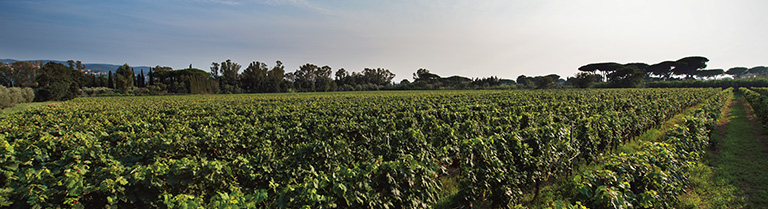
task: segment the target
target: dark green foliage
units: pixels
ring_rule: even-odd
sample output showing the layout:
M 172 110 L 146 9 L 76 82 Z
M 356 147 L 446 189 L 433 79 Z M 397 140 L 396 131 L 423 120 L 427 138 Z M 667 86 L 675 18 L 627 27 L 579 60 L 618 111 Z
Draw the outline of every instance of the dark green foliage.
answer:
M 395 76 L 395 74 L 390 72 L 388 69 L 378 68 L 376 69 L 366 68 L 361 72 L 352 72 L 350 75 L 344 68 L 338 70 L 335 74 L 335 82 L 337 86 L 342 87 L 348 86 L 352 87 L 360 85 L 374 85 L 379 87 L 384 88 L 391 85 L 392 80 Z M 350 90 L 348 89 L 341 89 L 344 90 Z
M 645 74 L 644 72 L 640 70 L 635 67 L 623 67 L 613 72 L 608 75 L 608 81 L 613 87 L 628 88 L 634 88 L 641 87 Z
M 294 84 L 295 90 L 302 91 L 307 91 L 311 92 L 320 91 L 329 91 L 331 88 L 331 79 L 332 69 L 328 66 L 319 67 L 313 64 L 308 63 L 299 67 L 299 69 L 292 74 L 294 78 Z
M 763 87 L 761 88 L 754 88 L 753 87 L 754 91 L 747 88 L 740 88 L 739 90 L 744 94 L 744 98 L 748 101 L 753 108 L 753 110 L 758 119 L 760 119 L 763 124 L 768 124 L 768 95 L 768 88 Z
M 665 61 L 655 64 L 651 65 L 645 69 L 647 70 L 647 71 L 654 75 L 660 76 L 666 80 L 670 79 L 672 73 L 672 69 L 675 63 L 674 61 Z
M 80 84 L 77 78 L 83 74 L 79 71 L 73 70 L 61 64 L 50 62 L 44 65 L 40 70 L 40 73 L 36 80 L 38 84 L 35 100 L 38 101 L 47 101 L 51 100 L 60 101 L 72 99 L 78 96 L 80 91 Z
M 570 80 L 571 83 L 574 87 L 579 88 L 591 88 L 595 83 L 598 79 L 596 74 L 589 73 L 587 72 L 579 72 L 581 73 L 577 73 L 575 77 Z
M 40 67 L 31 62 L 18 61 L 12 63 L 9 65 L 5 65 L 4 63 L 0 63 L 0 85 L 8 87 L 33 87 L 37 84 L 35 83 L 36 71 Z
M 115 87 L 113 87 L 122 91 L 126 91 L 134 87 L 135 87 L 135 75 L 133 71 L 129 65 L 125 64 L 121 66 L 115 71 L 114 83 Z
M 167 93 L 180 93 L 184 94 L 188 93 L 195 94 L 211 94 L 219 92 L 219 83 L 211 77 L 209 73 L 199 69 L 194 68 L 190 68 L 178 70 L 172 70 L 168 67 L 156 67 L 152 73 L 153 79 L 157 79 L 157 82 L 152 82 L 153 84 L 149 86 L 152 91 L 159 91 Z
M 8 87 L 13 86 L 13 83 L 11 78 L 13 72 L 11 66 L 4 63 L 0 62 L 0 85 Z
M 585 65 L 578 68 L 579 71 L 595 73 L 596 71 L 600 71 L 603 75 L 604 77 L 610 73 L 617 70 L 623 66 L 623 65 L 618 63 L 612 62 L 605 62 L 601 63 L 594 63 Z
M 555 81 L 552 77 L 546 76 L 542 76 L 544 77 L 539 77 L 535 78 L 535 84 L 537 89 L 544 89 L 553 88 L 555 85 L 554 81 Z
M 112 73 L 113 72 L 109 71 L 108 76 L 108 82 L 107 87 L 110 88 L 115 88 L 114 81 L 114 77 L 113 79 Z
M 719 76 L 724 74 L 726 72 L 722 69 L 710 69 L 706 70 L 703 70 L 697 71 L 695 76 L 701 78 L 707 78 L 709 79 L 713 77 Z
M 244 70 L 240 76 L 240 83 L 242 87 L 245 92 L 261 92 L 265 91 L 267 74 L 269 70 L 266 64 L 264 63 L 254 61 Z
M 137 87 L 146 87 L 146 78 L 144 74 L 143 69 L 140 71 L 140 75 L 137 78 L 137 85 L 138 83 Z
M 742 77 L 749 69 L 745 67 L 734 67 L 729 69 L 724 73 L 733 76 L 733 78 L 737 79 Z
M 768 67 L 762 66 L 755 66 L 757 67 L 750 68 L 747 72 L 747 74 L 754 75 L 752 76 L 764 77 L 768 76 Z
M 690 78 L 696 75 L 699 69 L 703 69 L 707 67 L 706 62 L 710 61 L 707 58 L 699 56 L 692 56 L 688 57 L 682 58 L 676 61 L 672 70 L 672 73 L 676 75 L 684 75 L 689 78 Z
M 229 59 L 226 60 L 216 67 L 221 66 L 217 70 L 221 72 L 220 83 L 220 88 L 223 93 L 240 93 L 241 91 L 240 86 L 238 80 L 239 71 L 241 67 L 241 65 L 237 63 L 233 62 Z

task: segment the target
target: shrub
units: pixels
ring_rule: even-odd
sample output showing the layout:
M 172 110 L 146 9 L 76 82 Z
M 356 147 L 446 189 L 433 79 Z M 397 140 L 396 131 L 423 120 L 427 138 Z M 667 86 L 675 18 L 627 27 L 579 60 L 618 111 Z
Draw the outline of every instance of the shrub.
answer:
M 35 95 L 33 90 L 30 88 L 26 88 L 12 87 L 8 88 L 4 86 L 0 86 L 0 108 L 5 108 L 12 107 L 16 104 L 30 102 L 33 100 Z

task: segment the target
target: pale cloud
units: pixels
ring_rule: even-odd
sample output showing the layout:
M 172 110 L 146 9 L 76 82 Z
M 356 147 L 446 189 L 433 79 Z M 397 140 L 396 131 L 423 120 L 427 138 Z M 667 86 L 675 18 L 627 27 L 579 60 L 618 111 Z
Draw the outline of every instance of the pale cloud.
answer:
M 602 61 L 655 63 L 691 55 L 701 55 L 710 58 L 710 67 L 726 69 L 735 66 L 766 65 L 764 55 L 768 53 L 768 43 L 761 38 L 768 36 L 768 19 L 761 17 L 760 9 L 765 8 L 768 1 L 664 1 L 660 0 L 626 1 L 587 0 L 579 1 L 553 0 L 532 1 L 518 0 L 361 0 L 144 0 L 128 3 L 121 1 L 102 1 L 85 5 L 66 0 L 0 1 L 0 25 L 15 29 L 0 34 L 0 58 L 57 58 L 139 65 L 206 66 L 212 61 L 220 62 L 229 58 L 242 64 L 254 60 L 266 62 L 282 60 L 288 72 L 307 62 L 355 71 L 368 67 L 385 67 L 397 74 L 397 80 L 408 78 L 415 70 L 425 67 L 442 76 L 459 75 L 473 77 L 496 76 L 513 79 L 521 74 L 532 76 L 556 73 L 564 77 L 573 75 L 581 65 Z M 42 8 L 25 4 L 44 2 Z M 56 36 L 47 35 L 56 30 Z
M 237 1 L 227 0 L 202 0 L 205 2 L 215 3 L 220 4 L 234 6 L 242 5 L 241 2 Z
M 300 8 L 307 9 L 323 14 L 330 15 L 334 14 L 334 12 L 328 9 L 317 6 L 305 0 L 267 0 L 262 3 L 265 3 L 271 5 L 288 5 Z

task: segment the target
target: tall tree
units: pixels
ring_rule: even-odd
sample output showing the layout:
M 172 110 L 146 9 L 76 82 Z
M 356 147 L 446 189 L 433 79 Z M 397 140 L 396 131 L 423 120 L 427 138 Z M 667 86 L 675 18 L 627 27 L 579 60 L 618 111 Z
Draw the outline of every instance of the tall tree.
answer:
M 522 85 L 525 88 L 531 88 L 535 87 L 534 79 L 532 77 L 528 77 L 524 75 L 521 75 L 517 77 L 516 82 L 518 85 Z
M 674 69 L 672 69 L 673 74 L 678 75 L 684 75 L 688 78 L 692 78 L 696 73 L 699 69 L 703 69 L 707 67 L 706 62 L 710 61 L 707 58 L 699 56 L 691 56 L 689 57 L 682 58 L 676 61 L 674 65 Z
M 114 81 L 112 74 L 112 71 L 109 71 L 108 76 L 108 82 L 107 87 L 110 88 L 115 88 Z
M 534 82 L 536 86 L 537 89 L 546 89 L 553 88 L 555 85 L 555 79 L 552 78 L 554 77 L 546 76 L 539 76 L 534 78 Z
M 30 62 L 21 61 L 17 61 L 12 63 L 10 67 L 11 71 L 9 79 L 11 82 L 12 86 L 17 87 L 31 87 L 35 86 L 35 77 L 37 66 Z
M 294 72 L 296 79 L 295 83 L 298 88 L 302 91 L 315 91 L 316 89 L 315 83 L 317 79 L 316 75 L 318 74 L 314 71 L 318 71 L 319 67 L 313 64 L 308 63 L 300 66 L 298 70 Z
M 674 61 L 664 61 L 659 63 L 651 65 L 646 68 L 648 72 L 649 72 L 654 75 L 656 75 L 665 79 L 665 80 L 669 80 L 671 76 L 672 72 L 672 69 L 675 63 Z
M 83 63 L 79 60 L 78 60 L 75 62 L 76 68 L 77 69 L 81 71 L 85 70 L 86 68 L 85 64 L 84 66 Z
M 575 87 L 580 88 L 591 88 L 597 80 L 597 75 L 593 73 L 585 72 L 580 72 L 576 74 L 576 75 L 573 79 L 572 83 Z
M 267 80 L 266 82 L 268 87 L 267 90 L 269 92 L 281 92 L 284 84 L 284 73 L 285 75 L 284 67 L 281 61 L 277 60 L 275 65 L 272 69 L 267 72 Z
M 335 81 L 336 81 L 338 86 L 341 86 L 345 84 L 349 84 L 347 82 L 349 75 L 349 74 L 344 68 L 340 68 L 334 75 L 335 75 Z
M 37 101 L 60 100 L 68 100 L 77 97 L 80 91 L 80 84 L 78 84 L 76 79 L 73 78 L 74 69 L 68 68 L 64 65 L 52 62 L 49 62 L 40 69 L 40 75 L 36 79 L 39 85 L 35 99 Z
M 219 78 L 219 71 L 220 67 L 219 63 L 215 62 L 212 62 L 210 69 L 210 73 L 212 78 Z
M 139 77 L 137 78 L 138 82 L 138 87 L 146 87 L 146 84 L 145 79 L 146 79 L 144 74 L 143 69 L 141 69 Z
M 724 74 L 724 70 L 722 69 L 709 69 L 707 70 L 703 70 L 697 71 L 696 77 L 703 78 L 711 79 L 712 77 L 716 77 Z
M 646 78 L 647 77 L 651 75 L 651 73 L 648 69 L 649 65 L 645 63 L 637 62 L 633 63 L 629 63 L 623 65 L 625 66 L 632 67 L 634 67 L 645 73 Z
M 428 83 L 432 83 L 432 82 L 440 79 L 440 76 L 432 73 L 427 69 L 421 68 L 419 69 L 418 69 L 416 73 L 413 74 L 414 82 L 424 81 Z
M 149 79 L 148 84 L 149 86 L 154 85 L 154 75 L 153 70 L 150 66 L 148 74 Z
M 239 71 L 242 66 L 237 63 L 233 62 L 229 59 L 225 60 L 227 61 L 221 63 L 219 69 L 222 75 L 221 78 L 223 84 L 221 90 L 227 93 L 239 93 L 240 89 L 238 83 L 238 79 Z
M 597 67 L 595 63 L 590 63 L 592 64 L 589 64 L 582 66 L 578 68 L 579 71 L 586 72 L 594 74 L 596 73 Z
M 73 60 L 68 60 L 67 63 L 70 69 L 75 69 L 75 61 Z
M 608 75 L 609 81 L 613 86 L 627 88 L 631 88 L 640 87 L 642 83 L 645 73 L 635 67 L 631 66 L 625 66 Z
M 753 67 L 748 70 L 747 73 L 758 77 L 764 77 L 768 76 L 768 67 L 764 66 L 755 66 L 757 67 Z
M 330 76 L 331 76 L 332 72 L 332 68 L 326 65 L 318 69 L 315 73 L 316 82 L 317 90 L 325 92 L 330 91 L 333 89 L 335 83 L 333 81 Z
M 395 74 L 391 72 L 387 69 L 379 68 L 375 69 L 365 68 L 363 71 L 363 77 L 365 81 L 365 83 L 369 83 L 379 85 L 387 85 L 391 84 L 392 79 L 395 77 Z
M 248 92 L 264 92 L 266 86 L 267 74 L 269 70 L 266 64 L 257 61 L 253 61 L 255 62 L 250 63 L 248 67 L 242 72 L 241 77 L 241 84 L 244 90 Z
M 615 71 L 623 66 L 623 65 L 618 63 L 612 62 L 605 62 L 601 63 L 594 63 L 583 66 L 579 68 L 580 71 L 591 72 L 600 71 L 604 77 L 611 72 Z
M 115 79 L 114 84 L 115 82 L 115 88 L 119 89 L 124 91 L 133 87 L 134 87 L 134 76 L 132 68 L 127 64 L 125 64 L 117 68 L 116 73 Z
M 733 78 L 737 79 L 742 77 L 749 69 L 745 67 L 734 67 L 729 69 L 724 73 L 733 76 Z
M 11 78 L 13 73 L 11 66 L 4 63 L 0 62 L 0 85 L 8 87 L 12 87 L 13 83 Z

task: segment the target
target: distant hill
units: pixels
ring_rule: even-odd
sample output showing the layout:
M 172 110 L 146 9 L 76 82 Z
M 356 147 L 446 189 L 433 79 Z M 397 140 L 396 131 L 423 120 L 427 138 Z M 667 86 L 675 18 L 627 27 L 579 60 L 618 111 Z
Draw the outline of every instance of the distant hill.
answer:
M 89 63 L 83 63 L 87 70 L 94 72 L 110 72 L 110 71 L 114 72 L 118 67 L 123 64 L 111 64 Z M 146 73 L 148 72 L 150 67 L 146 66 L 131 66 L 138 74 L 142 69 Z M 51 60 L 21 60 L 22 61 L 41 61 L 45 63 L 49 62 L 53 62 L 62 64 L 67 65 L 67 61 Z M 7 63 L 9 64 L 20 60 L 9 59 L 0 59 L 0 62 Z

